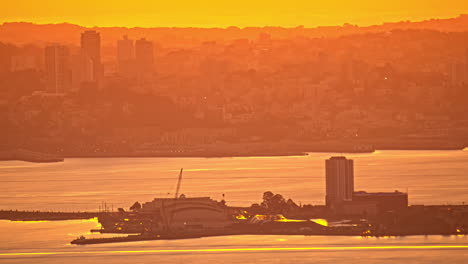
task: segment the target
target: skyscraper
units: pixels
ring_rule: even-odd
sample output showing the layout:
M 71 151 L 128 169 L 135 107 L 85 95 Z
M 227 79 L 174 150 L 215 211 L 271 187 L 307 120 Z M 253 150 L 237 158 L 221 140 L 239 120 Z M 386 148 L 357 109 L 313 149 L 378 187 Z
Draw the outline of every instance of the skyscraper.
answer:
M 81 34 L 81 52 L 83 56 L 91 60 L 93 68 L 93 74 L 94 82 L 99 86 L 102 80 L 103 72 L 101 61 L 101 42 L 100 33 L 93 31 L 86 31 Z
M 464 62 L 465 68 L 465 82 L 468 83 L 468 46 L 465 50 L 465 58 Z
M 78 54 L 71 57 L 72 82 L 72 91 L 77 92 L 81 90 L 81 88 L 88 86 L 88 85 L 92 85 L 96 86 L 95 83 L 94 71 L 93 62 L 90 58 L 82 54 Z
M 148 41 L 144 38 L 136 41 L 135 46 L 135 52 L 136 62 L 138 73 L 139 79 L 145 79 L 150 77 L 153 72 L 154 60 L 153 47 L 153 43 L 150 41 Z
M 46 82 L 47 91 L 51 93 L 64 93 L 68 92 L 71 85 L 71 74 L 69 65 L 69 61 L 70 57 L 68 48 L 64 46 L 55 44 L 56 45 L 47 46 L 45 49 L 45 60 Z
M 121 61 L 125 61 L 132 60 L 134 57 L 134 49 L 133 40 L 129 39 L 127 35 L 125 35 L 122 40 L 118 40 L 117 46 L 118 50 L 117 52 L 118 60 Z
M 132 75 L 132 72 L 134 72 L 134 67 L 135 53 L 133 40 L 129 39 L 128 40 L 128 36 L 124 36 L 124 38 L 120 40 L 118 40 L 117 45 L 117 53 L 118 67 L 119 73 L 123 75 L 128 77 Z
M 450 65 L 450 80 L 452 85 L 456 86 L 461 85 L 465 82 L 466 78 L 465 69 L 465 64 L 459 61 L 457 62 L 455 62 Z
M 326 161 L 326 206 L 329 208 L 335 208 L 343 202 L 348 201 L 352 201 L 353 194 L 354 190 L 354 177 L 353 160 L 346 159 L 345 157 L 332 157 Z

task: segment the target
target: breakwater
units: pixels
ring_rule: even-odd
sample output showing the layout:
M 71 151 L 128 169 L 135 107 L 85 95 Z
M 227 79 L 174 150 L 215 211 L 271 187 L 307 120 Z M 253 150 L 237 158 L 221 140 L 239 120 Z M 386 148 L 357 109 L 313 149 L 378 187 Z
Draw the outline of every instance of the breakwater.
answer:
M 0 161 L 4 161 L 15 160 L 30 162 L 41 163 L 60 162 L 64 162 L 64 158 L 55 155 L 44 153 L 32 151 L 21 149 L 16 149 L 14 150 L 4 151 L 0 151 Z
M 0 220 L 23 221 L 52 221 L 71 220 L 90 219 L 94 218 L 99 217 L 107 213 L 101 212 L 56 212 L 34 211 L 27 211 L 5 210 L 0 210 Z

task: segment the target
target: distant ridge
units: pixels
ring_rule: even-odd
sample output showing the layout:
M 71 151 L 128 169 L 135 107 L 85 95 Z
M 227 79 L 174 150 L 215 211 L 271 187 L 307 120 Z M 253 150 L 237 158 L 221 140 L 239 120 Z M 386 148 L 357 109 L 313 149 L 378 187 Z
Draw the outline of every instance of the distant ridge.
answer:
M 432 30 L 446 32 L 461 32 L 468 31 L 468 15 L 464 14 L 457 17 L 445 19 L 433 19 L 416 22 L 407 21 L 395 22 L 363 27 L 347 24 L 340 26 L 323 26 L 312 28 L 306 28 L 299 26 L 294 28 L 272 27 L 250 27 L 240 28 L 236 27 L 220 28 L 176 28 L 166 27 L 144 28 L 137 27 L 133 28 L 117 27 L 98 27 L 88 28 L 73 24 L 68 23 L 50 24 L 35 24 L 27 22 L 6 22 L 0 25 L 0 42 L 18 44 L 25 44 L 29 43 L 44 44 L 54 42 L 69 44 L 78 44 L 81 32 L 87 29 L 91 29 L 100 31 L 102 36 L 104 45 L 113 43 L 123 35 L 128 35 L 133 38 L 145 37 L 150 39 L 180 43 L 192 41 L 192 42 L 215 41 L 227 41 L 235 39 L 246 38 L 252 39 L 257 38 L 259 34 L 264 33 L 270 34 L 272 38 L 281 39 L 295 37 L 336 37 L 355 34 L 384 32 L 394 30 Z

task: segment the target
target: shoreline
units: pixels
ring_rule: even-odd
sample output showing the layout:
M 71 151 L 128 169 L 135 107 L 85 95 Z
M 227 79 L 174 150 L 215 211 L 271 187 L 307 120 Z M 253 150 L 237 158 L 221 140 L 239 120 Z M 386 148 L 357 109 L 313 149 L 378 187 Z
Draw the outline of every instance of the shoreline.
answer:
M 275 157 L 298 156 L 306 156 L 310 153 L 332 153 L 355 154 L 369 154 L 381 151 L 462 151 L 468 148 L 468 147 L 427 148 L 400 148 L 396 147 L 394 148 L 381 148 L 369 150 L 357 151 L 346 150 L 328 149 L 323 149 L 299 151 L 295 152 L 291 151 L 267 153 L 263 152 L 254 152 L 243 154 L 201 154 L 203 153 L 190 154 L 167 152 L 163 152 L 167 154 L 158 153 L 136 154 L 100 154 L 78 155 L 64 155 L 64 158 L 225 158 L 248 157 Z
M 462 151 L 468 148 L 466 147 L 451 147 L 429 148 L 412 148 L 394 147 L 392 148 L 381 148 L 369 150 L 361 150 L 357 151 L 349 150 L 341 150 L 333 148 L 315 149 L 304 151 L 257 151 L 259 152 L 253 151 L 246 153 L 232 152 L 234 153 L 224 152 L 212 152 L 214 151 L 205 152 L 179 151 L 181 152 L 166 151 L 139 153 L 106 153 L 72 154 L 68 154 L 61 156 L 57 156 L 49 154 L 26 150 L 16 151 L 0 151 L 0 161 L 21 161 L 35 163 L 53 163 L 62 162 L 66 159 L 85 158 L 232 158 L 255 157 L 278 157 L 307 156 L 311 153 L 332 153 L 355 154 L 370 154 L 379 151 Z
M 8 151 L 0 151 L 0 161 L 22 161 L 36 163 L 48 163 L 63 162 L 64 158 L 56 155 L 45 153 L 34 151 L 23 149 L 16 149 Z
M 103 244 L 116 243 L 135 242 L 144 241 L 167 240 L 173 240 L 194 239 L 210 237 L 246 236 L 313 236 L 342 237 L 356 237 L 371 238 L 392 237 L 428 236 L 467 236 L 468 233 L 433 233 L 417 234 L 413 233 L 403 234 L 387 234 L 363 235 L 359 233 L 349 232 L 351 233 L 332 233 L 289 231 L 291 232 L 233 232 L 217 233 L 195 234 L 181 234 L 159 235 L 154 234 L 144 235 L 131 235 L 119 237 L 101 238 L 87 238 L 81 237 L 71 241 L 70 244 L 82 246 L 82 245 Z
M 303 230 L 292 227 L 290 228 L 283 228 L 276 230 L 252 230 L 251 227 L 237 229 L 229 229 L 211 231 L 182 233 L 166 233 L 158 234 L 154 233 L 142 234 L 128 234 L 125 236 L 121 236 L 102 238 L 87 238 L 81 237 L 70 242 L 71 244 L 80 245 L 117 243 L 162 240 L 171 240 L 194 239 L 209 237 L 236 236 L 242 236 L 246 235 L 255 236 L 327 236 L 337 237 L 335 236 L 372 238 L 389 237 L 429 236 L 467 236 L 468 232 L 464 232 L 434 231 L 425 232 L 417 231 L 391 231 L 387 232 L 383 231 L 374 231 L 372 234 L 364 233 L 360 230 L 344 230 L 337 228 L 329 228 L 321 230 Z M 105 213 L 101 212 L 76 212 L 72 213 L 52 212 L 11 211 L 0 210 L 0 220 L 12 222 L 53 222 L 94 219 Z M 24 217 L 20 218 L 16 217 L 5 218 L 5 212 L 20 213 L 49 215 L 49 217 Z M 98 230 L 90 230 L 93 232 L 103 233 Z M 114 233 L 112 232 L 103 232 L 106 233 Z
M 188 231 L 172 231 L 168 230 L 159 232 L 127 232 L 122 232 L 114 230 L 98 229 L 92 229 L 91 232 L 98 233 L 120 234 L 125 236 L 102 238 L 94 238 L 88 239 L 81 237 L 72 241 L 71 244 L 83 245 L 90 244 L 115 243 L 154 240 L 173 240 L 220 236 L 247 235 L 264 235 L 317 236 L 348 236 L 371 237 L 396 237 L 436 235 L 449 236 L 468 235 L 468 230 L 464 228 L 449 228 L 437 225 L 428 226 L 422 229 L 418 228 L 408 228 L 405 226 L 394 226 L 390 228 L 371 228 L 372 225 L 367 225 L 352 227 L 347 227 L 322 225 L 307 220 L 306 227 L 293 224 L 287 225 L 282 224 L 266 225 L 244 222 L 233 222 L 232 225 L 223 228 L 210 230 Z M 48 222 L 97 219 L 100 222 L 99 218 L 114 214 L 123 217 L 122 212 L 54 212 L 32 211 L 0 210 L 0 220 L 4 220 L 14 222 Z M 446 205 L 442 206 L 430 205 L 426 205 L 425 208 L 436 207 L 446 208 L 451 211 L 455 208 L 465 208 L 468 206 L 462 205 Z M 408 210 L 414 209 L 419 210 L 417 207 L 409 206 Z M 373 220 L 377 227 L 382 224 Z M 302 219 L 302 217 L 294 218 L 295 219 Z

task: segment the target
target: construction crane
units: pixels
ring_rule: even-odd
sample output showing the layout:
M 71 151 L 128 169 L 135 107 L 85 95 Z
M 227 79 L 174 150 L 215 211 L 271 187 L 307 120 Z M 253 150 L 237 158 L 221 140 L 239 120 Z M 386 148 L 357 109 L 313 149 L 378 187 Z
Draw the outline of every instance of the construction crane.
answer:
M 175 199 L 179 198 L 178 196 L 180 188 L 182 177 L 183 172 L 183 168 L 181 168 L 177 184 L 175 195 Z
M 171 223 L 173 219 L 174 213 L 177 207 L 177 201 L 181 183 L 183 171 L 183 168 L 181 168 L 178 179 L 175 195 L 174 205 L 174 209 L 172 210 L 171 211 L 169 215 L 168 214 L 166 211 L 166 206 L 165 208 L 164 200 L 162 200 L 162 206 L 161 210 L 162 212 L 162 216 L 163 222 L 169 232 L 171 232 L 171 228 L 170 223 Z

